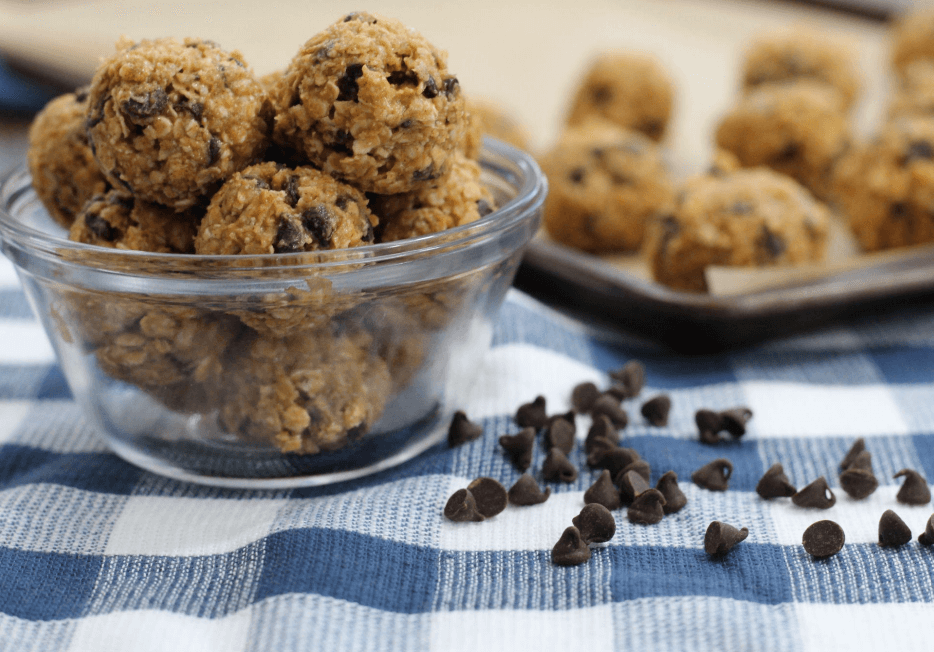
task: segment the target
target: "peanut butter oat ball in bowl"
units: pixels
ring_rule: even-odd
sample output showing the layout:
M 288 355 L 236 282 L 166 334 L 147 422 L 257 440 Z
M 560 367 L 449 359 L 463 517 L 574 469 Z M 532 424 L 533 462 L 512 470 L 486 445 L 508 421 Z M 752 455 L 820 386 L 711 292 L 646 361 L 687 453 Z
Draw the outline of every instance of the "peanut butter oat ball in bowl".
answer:
M 642 245 L 646 222 L 655 215 L 668 210 L 674 197 L 674 189 L 658 146 L 642 133 L 623 129 L 603 121 L 593 121 L 568 130 L 551 150 L 541 157 L 542 168 L 549 180 L 550 189 L 545 208 L 544 225 L 549 236 L 566 245 L 589 252 L 634 251 Z
M 934 60 L 934 8 L 925 8 L 905 13 L 898 17 L 893 23 L 890 31 L 892 64 L 898 74 L 903 74 L 911 62 L 921 60 Z
M 368 192 L 391 194 L 408 192 L 421 183 L 438 178 L 448 170 L 451 153 L 463 139 L 467 124 L 465 103 L 457 77 L 448 71 L 445 53 L 437 49 L 415 31 L 396 20 L 365 13 L 351 13 L 308 41 L 291 61 L 273 95 L 276 112 L 274 131 L 275 142 L 297 148 L 317 167 Z
M 652 56 L 644 53 L 625 51 L 609 51 L 601 54 L 591 63 L 573 97 L 567 120 L 568 125 L 576 125 L 594 118 L 601 118 L 624 128 L 641 132 L 657 142 L 664 137 L 672 112 L 674 93 L 672 81 L 661 63 Z
M 675 289 L 697 292 L 707 291 L 705 269 L 709 265 L 762 267 L 822 260 L 825 251 L 829 224 L 828 209 L 793 179 L 766 168 L 754 168 L 697 177 L 684 184 L 672 213 L 659 217 L 650 224 L 646 239 L 645 252 L 655 280 Z
M 206 202 L 227 177 L 259 159 L 267 144 L 270 107 L 266 94 L 237 51 L 227 52 L 211 41 L 188 38 L 183 41 L 165 38 L 134 43 L 124 40 L 117 44 L 117 52 L 99 67 L 91 83 L 87 127 L 92 150 L 107 180 L 115 187 L 142 199 L 181 211 Z
M 102 174 L 89 146 L 86 129 L 86 118 L 88 102 L 88 88 L 83 88 L 75 92 L 59 96 L 50 102 L 38 113 L 29 130 L 29 148 L 27 156 L 33 187 L 51 216 L 58 222 L 67 228 L 90 197 L 106 191 L 109 185 Z

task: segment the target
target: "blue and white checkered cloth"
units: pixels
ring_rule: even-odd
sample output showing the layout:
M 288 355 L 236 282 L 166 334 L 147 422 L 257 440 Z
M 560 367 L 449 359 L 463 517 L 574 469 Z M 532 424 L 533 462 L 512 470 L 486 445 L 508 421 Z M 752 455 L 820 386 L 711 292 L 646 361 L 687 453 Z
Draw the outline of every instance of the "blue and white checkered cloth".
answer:
M 40 326 L 34 321 L 9 262 L 0 263 L 0 650 L 49 652 L 371 650 L 839 650 L 929 650 L 934 639 L 934 550 L 913 542 L 895 550 L 876 545 L 879 516 L 892 507 L 918 536 L 934 506 L 909 507 L 896 503 L 894 473 L 906 466 L 934 479 L 934 310 L 919 310 L 724 355 L 686 358 L 637 340 L 596 332 L 512 291 L 499 317 L 492 350 L 480 362 L 479 379 L 461 406 L 486 429 L 484 437 L 453 450 L 441 444 L 403 466 L 357 481 L 323 488 L 261 492 L 210 489 L 170 480 L 138 470 L 107 451 L 74 405 Z M 587 470 L 571 485 L 552 485 L 554 494 L 544 505 L 511 508 L 486 522 L 456 524 L 441 518 L 449 495 L 478 476 L 492 476 L 508 487 L 519 477 L 498 446 L 498 436 L 519 430 L 511 420 L 517 406 L 543 393 L 551 413 L 568 410 L 571 388 L 586 379 L 607 386 L 607 373 L 635 357 L 647 366 L 647 388 L 625 404 L 633 418 L 623 440 L 652 464 L 653 482 L 668 469 L 676 470 L 689 502 L 685 509 L 654 526 L 633 526 L 619 510 L 616 536 L 583 565 L 569 568 L 551 564 L 550 549 L 583 505 L 582 494 L 597 475 Z M 771 463 L 780 462 L 799 488 L 823 474 L 838 489 L 838 464 L 855 439 L 865 437 L 881 487 L 860 503 L 837 491 L 838 502 L 829 512 L 793 507 L 788 499 L 762 501 L 753 489 Z M 721 409 L 740 405 L 755 411 L 746 438 L 714 447 L 699 444 L 693 415 L 701 407 Z M 826 517 L 841 523 L 848 539 L 841 554 L 815 562 L 800 546 L 807 525 Z M 702 551 L 706 526 L 715 519 L 749 529 L 749 538 L 719 560 Z M 722 455 L 736 466 L 729 491 L 715 494 L 690 483 L 691 471 Z M 671 394 L 673 407 L 668 427 L 650 427 L 637 413 L 642 400 L 662 391 Z M 537 448 L 532 469 L 540 473 L 544 450 Z M 580 447 L 571 459 L 586 470 Z M 581 417 L 578 437 L 588 429 Z

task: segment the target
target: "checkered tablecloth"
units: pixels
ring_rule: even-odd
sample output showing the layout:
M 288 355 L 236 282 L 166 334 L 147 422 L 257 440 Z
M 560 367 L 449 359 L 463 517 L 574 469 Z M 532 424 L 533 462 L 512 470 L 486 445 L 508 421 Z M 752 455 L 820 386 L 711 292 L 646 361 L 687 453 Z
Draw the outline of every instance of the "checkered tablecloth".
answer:
M 483 438 L 452 450 L 441 444 L 407 464 L 365 479 L 325 488 L 267 492 L 210 489 L 169 480 L 136 469 L 107 451 L 78 411 L 10 266 L 2 260 L 0 278 L 0 650 L 111 651 L 468 650 L 923 650 L 934 642 L 934 550 L 913 542 L 895 550 L 876 545 L 879 516 L 892 507 L 918 535 L 934 506 L 908 507 L 896 503 L 894 473 L 906 466 L 934 479 L 934 309 L 920 309 L 721 356 L 685 358 L 640 341 L 590 330 L 512 291 L 499 317 L 492 350 L 479 362 L 478 381 L 460 406 L 486 429 Z M 585 470 L 573 485 L 552 485 L 551 500 L 534 507 L 512 507 L 486 522 L 455 524 L 441 518 L 447 497 L 477 476 L 492 476 L 508 487 L 519 477 L 498 446 L 498 436 L 518 430 L 511 418 L 519 404 L 543 394 L 551 413 L 568 410 L 571 387 L 587 379 L 606 387 L 609 372 L 634 358 L 644 362 L 648 387 L 625 404 L 632 418 L 623 440 L 652 464 L 653 483 L 666 470 L 676 470 L 689 502 L 685 509 L 653 526 L 633 526 L 619 510 L 616 536 L 581 567 L 557 567 L 550 562 L 551 547 L 583 506 L 583 492 L 595 478 L 579 447 L 570 458 Z M 764 501 L 753 490 L 767 466 L 780 461 L 797 487 L 823 475 L 838 489 L 838 463 L 856 438 L 865 436 L 881 486 L 870 498 L 856 503 L 838 490 L 838 504 L 827 512 L 797 508 L 787 499 Z M 699 443 L 693 414 L 701 407 L 721 409 L 741 405 L 754 410 L 748 433 L 740 442 L 711 447 Z M 846 546 L 837 556 L 816 562 L 800 546 L 804 528 L 823 517 L 838 521 L 846 531 Z M 713 519 L 749 528 L 749 538 L 719 560 L 703 552 L 704 532 Z M 691 471 L 721 455 L 736 466 L 729 491 L 713 494 L 690 483 Z M 668 427 L 650 427 L 637 413 L 642 400 L 661 392 L 671 395 L 673 407 Z M 532 468 L 539 480 L 544 451 L 537 447 Z M 586 435 L 588 421 L 579 418 L 578 437 Z

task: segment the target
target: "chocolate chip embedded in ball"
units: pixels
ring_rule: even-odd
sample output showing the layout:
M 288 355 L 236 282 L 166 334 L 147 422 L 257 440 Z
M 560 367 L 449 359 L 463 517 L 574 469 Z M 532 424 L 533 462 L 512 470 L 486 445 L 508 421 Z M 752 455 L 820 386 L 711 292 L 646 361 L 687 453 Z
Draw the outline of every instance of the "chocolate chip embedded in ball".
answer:
M 705 534 L 704 545 L 705 552 L 709 555 L 715 556 L 719 556 L 727 553 L 738 543 L 746 539 L 748 535 L 748 529 L 744 527 L 740 529 L 728 524 L 716 521 L 710 523 Z
M 797 492 L 791 498 L 793 503 L 798 506 L 808 508 L 828 509 L 833 506 L 836 502 L 835 496 L 829 487 L 824 476 L 820 477 Z
M 798 491 L 791 483 L 779 462 L 771 466 L 763 475 L 758 482 L 756 488 L 757 495 L 765 499 L 770 499 L 780 497 L 791 497 Z
M 910 529 L 900 517 L 893 510 L 886 510 L 880 519 L 878 531 L 878 535 L 879 545 L 885 547 L 897 547 L 905 544 L 911 541 L 912 537 Z
M 548 420 L 546 412 L 546 399 L 540 395 L 535 398 L 531 403 L 524 404 L 519 407 L 515 416 L 516 423 L 521 427 L 532 427 L 536 429 L 540 429 L 546 425 Z
M 454 447 L 479 438 L 483 433 L 483 427 L 470 421 L 463 411 L 457 411 L 454 415 L 448 431 L 448 443 L 449 447 Z
M 845 541 L 845 535 L 841 526 L 830 520 L 821 520 L 810 525 L 803 534 L 802 543 L 806 552 L 817 558 L 823 558 L 831 556 L 837 553 L 843 548 Z
M 546 487 L 544 493 L 532 476 L 525 472 L 508 491 L 508 498 L 510 503 L 517 506 L 527 506 L 540 504 L 546 501 L 551 495 L 551 487 Z
M 559 540 L 552 549 L 552 562 L 557 565 L 562 566 L 572 566 L 584 563 L 590 559 L 592 554 L 588 546 L 584 541 L 578 528 L 569 525 L 562 534 Z
M 902 503 L 912 505 L 923 505 L 931 502 L 931 491 L 924 477 L 916 471 L 907 468 L 901 470 L 893 476 L 893 480 L 904 476 L 905 480 L 898 492 L 895 498 Z
M 570 483 L 577 479 L 578 471 L 576 467 L 571 463 L 563 452 L 557 448 L 551 448 L 548 453 L 543 463 L 542 472 L 544 479 L 548 481 Z
M 468 485 L 467 490 L 471 492 L 475 500 L 477 511 L 487 519 L 502 512 L 506 507 L 508 503 L 508 497 L 506 489 L 497 480 L 487 477 L 482 477 L 474 480 Z
M 621 505 L 619 492 L 613 484 L 609 471 L 604 469 L 596 481 L 584 492 L 584 501 L 586 504 L 595 503 L 600 504 L 610 510 L 618 509 Z
M 645 402 L 641 407 L 641 414 L 652 426 L 663 427 L 668 425 L 668 418 L 671 406 L 671 400 L 668 395 L 662 394 L 654 397 Z
M 608 542 L 614 536 L 616 529 L 615 519 L 608 509 L 602 505 L 596 503 L 592 503 L 585 506 L 578 515 L 573 518 L 572 522 L 579 531 L 582 539 L 588 544 Z
M 478 511 L 476 502 L 474 497 L 470 491 L 466 489 L 459 489 L 448 500 L 443 511 L 445 517 L 454 522 L 477 522 L 485 520 L 483 515 Z
M 733 466 L 731 462 L 724 458 L 718 458 L 701 467 L 692 474 L 692 481 L 700 487 L 713 491 L 727 491 L 729 484 L 729 480 L 733 470 Z

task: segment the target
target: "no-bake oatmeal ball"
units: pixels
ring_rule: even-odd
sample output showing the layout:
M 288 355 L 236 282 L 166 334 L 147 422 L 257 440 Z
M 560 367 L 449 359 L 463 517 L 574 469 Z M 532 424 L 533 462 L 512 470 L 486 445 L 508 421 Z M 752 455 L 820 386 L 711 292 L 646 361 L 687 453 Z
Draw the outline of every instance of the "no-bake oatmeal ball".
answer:
M 54 98 L 39 112 L 29 129 L 27 159 L 34 190 L 51 216 L 67 229 L 90 196 L 107 191 L 108 185 L 95 160 L 88 142 L 86 127 L 86 117 L 88 102 L 88 88 Z
M 840 92 L 845 108 L 849 108 L 857 99 L 860 83 L 856 54 L 849 44 L 817 29 L 797 27 L 793 29 L 784 29 L 764 34 L 751 44 L 744 57 L 742 71 L 742 84 L 746 91 L 769 83 L 807 80 L 828 85 Z
M 308 41 L 293 59 L 273 93 L 276 110 L 274 137 L 277 142 L 299 148 L 309 160 L 326 171 L 367 191 L 388 194 L 408 192 L 421 183 L 442 176 L 449 166 L 449 157 L 462 140 L 467 126 L 465 103 L 457 78 L 447 69 L 446 56 L 417 33 L 396 20 L 360 12 L 350 14 Z
M 662 65 L 652 55 L 626 51 L 613 51 L 600 54 L 591 64 L 573 97 L 567 120 L 568 125 L 576 125 L 596 117 L 607 120 L 624 128 L 640 131 L 657 142 L 664 137 L 672 111 L 674 92 L 670 77 Z
M 352 247 L 373 242 L 376 219 L 368 209 L 366 199 L 360 191 L 310 167 L 287 168 L 271 161 L 246 168 L 229 179 L 213 198 L 201 223 L 195 242 L 195 251 L 199 254 L 259 254 L 288 253 Z
M 120 41 L 117 53 L 99 67 L 91 84 L 87 125 L 92 149 L 110 184 L 149 202 L 162 204 L 181 211 L 205 202 L 229 175 L 260 159 L 268 140 L 269 100 L 238 52 L 227 52 L 212 42 L 190 38 L 183 41 L 167 38 L 136 43 Z
M 541 166 L 548 178 L 550 190 L 545 204 L 544 225 L 548 234 L 557 241 L 589 252 L 630 251 L 637 250 L 643 240 L 646 221 L 659 212 L 667 211 L 674 195 L 674 188 L 657 145 L 642 133 L 595 121 L 567 130 L 555 147 L 541 158 Z
M 919 60 L 934 60 L 934 8 L 928 8 L 909 12 L 898 17 L 894 22 L 890 31 L 892 46 L 892 63 L 897 73 L 902 74 L 911 62 Z
M 908 63 L 895 89 L 888 107 L 888 115 L 889 119 L 905 116 L 934 116 L 934 60 L 921 60 Z
M 74 241 L 111 248 L 126 249 L 162 253 L 193 253 L 195 235 L 202 212 L 194 209 L 181 213 L 160 205 L 147 203 L 117 190 L 111 190 L 107 193 L 93 196 L 78 214 L 70 229 L 69 238 Z
M 823 258 L 828 232 L 828 213 L 826 207 L 793 179 L 765 168 L 755 168 L 698 177 L 687 182 L 680 193 L 674 211 L 651 222 L 647 233 L 645 253 L 656 280 L 675 289 L 702 292 L 707 290 L 704 272 L 708 265 L 733 266 L 767 266 L 817 261 Z
M 863 248 L 870 251 L 934 241 L 934 214 L 931 209 L 934 204 L 934 118 L 906 117 L 888 122 L 873 140 L 854 148 L 838 165 L 834 177 L 834 197 Z
M 477 124 L 480 134 L 490 136 L 524 150 L 528 150 L 530 145 L 530 137 L 527 129 L 515 115 L 502 105 L 492 100 L 470 97 L 467 102 L 468 109 L 472 122 Z
M 739 100 L 735 106 L 721 121 L 716 131 L 716 145 L 734 154 L 744 167 L 766 166 L 795 178 L 820 198 L 827 198 L 834 164 L 850 145 L 851 135 L 849 124 L 838 93 L 824 85 L 811 82 L 766 85 L 754 90 Z

